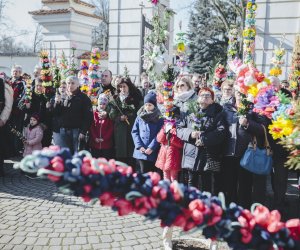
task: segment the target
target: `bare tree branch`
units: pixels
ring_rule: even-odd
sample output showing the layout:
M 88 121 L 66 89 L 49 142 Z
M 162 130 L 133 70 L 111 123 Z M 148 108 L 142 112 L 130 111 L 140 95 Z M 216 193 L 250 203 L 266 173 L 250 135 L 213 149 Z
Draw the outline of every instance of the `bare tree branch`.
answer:
M 42 41 L 43 41 L 42 33 L 42 29 L 41 25 L 38 24 L 35 31 L 33 43 L 33 51 L 35 54 L 38 50 L 40 46 Z
M 219 14 L 218 16 L 222 21 L 225 26 L 226 30 L 228 31 L 230 28 L 230 26 L 227 20 L 225 15 L 220 6 L 218 0 L 212 0 L 211 2 L 215 9 Z

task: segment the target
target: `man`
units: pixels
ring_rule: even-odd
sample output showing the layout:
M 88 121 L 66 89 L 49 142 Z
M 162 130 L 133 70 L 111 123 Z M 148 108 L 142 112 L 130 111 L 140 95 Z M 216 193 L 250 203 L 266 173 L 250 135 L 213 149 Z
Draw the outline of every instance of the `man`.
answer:
M 64 147 L 69 147 L 72 153 L 79 151 L 78 150 L 79 140 L 84 140 L 88 131 L 90 128 L 93 119 L 92 106 L 90 99 L 84 94 L 79 89 L 80 85 L 78 77 L 73 76 L 69 76 L 66 80 L 67 88 L 67 92 L 68 96 L 64 103 L 58 102 L 61 100 L 56 100 L 57 104 L 56 107 L 57 111 L 61 116 L 61 124 L 60 133 L 61 141 L 59 146 Z
M 1 77 L 0 80 L 0 176 L 4 176 L 4 160 L 5 154 L 4 156 L 5 148 L 5 144 L 7 141 L 7 133 L 5 133 L 4 126 L 6 123 L 10 115 L 12 109 L 13 101 L 13 91 L 11 87 L 6 83 L 4 81 Z
M 143 98 L 147 95 L 149 91 L 153 89 L 152 85 L 149 80 L 148 78 L 143 78 L 141 82 L 141 86 L 138 87 L 138 88 L 141 93 Z
M 202 79 L 200 74 L 196 73 L 194 73 L 192 77 L 192 81 L 194 88 L 195 92 L 198 93 L 200 89 L 201 81 Z
M 26 84 L 22 78 L 22 67 L 18 65 L 14 65 L 11 71 L 12 78 L 11 79 L 11 86 L 13 90 L 13 99 L 12 115 L 10 119 L 10 125 L 16 129 L 17 131 L 22 132 L 23 130 L 25 114 L 25 111 L 20 109 L 22 108 L 19 105 L 20 101 L 23 97 L 25 93 L 25 88 Z M 22 153 L 21 151 L 23 146 L 22 142 L 15 136 L 11 134 L 10 139 L 13 148 L 12 149 L 13 157 Z
M 40 77 L 41 71 L 42 68 L 40 66 L 36 65 L 34 69 L 33 76 L 34 80 L 32 82 L 32 90 L 34 90 L 36 82 L 37 82 Z
M 111 93 L 114 94 L 116 90 L 112 85 L 112 72 L 110 70 L 107 70 L 103 71 L 101 78 L 102 90 L 101 88 L 98 94 L 100 94 L 106 91 L 106 90 L 110 90 Z

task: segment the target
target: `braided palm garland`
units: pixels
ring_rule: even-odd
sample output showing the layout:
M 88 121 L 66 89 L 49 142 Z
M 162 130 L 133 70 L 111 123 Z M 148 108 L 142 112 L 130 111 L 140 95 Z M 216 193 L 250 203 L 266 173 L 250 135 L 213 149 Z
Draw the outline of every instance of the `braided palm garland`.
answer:
M 176 226 L 185 231 L 202 229 L 202 234 L 207 238 L 226 241 L 234 249 L 300 249 L 300 219 L 292 219 L 286 222 L 281 222 L 280 212 L 276 211 L 270 211 L 265 206 L 257 205 L 251 212 L 233 203 L 226 207 L 223 196 L 216 197 L 206 192 L 201 192 L 195 188 L 186 186 L 177 182 L 170 183 L 166 180 L 161 180 L 157 173 L 138 174 L 133 172 L 131 167 L 114 160 L 94 159 L 88 151 L 82 151 L 72 156 L 69 149 L 52 146 L 39 151 L 35 151 L 32 155 L 27 156 L 18 164 L 13 166 L 29 173 L 35 173 L 39 176 L 47 178 L 55 183 L 61 190 L 83 198 L 86 203 L 94 199 L 99 199 L 102 206 L 110 206 L 114 210 L 118 211 L 119 217 L 133 212 L 142 215 L 151 220 L 160 219 L 162 227 L 167 226 Z

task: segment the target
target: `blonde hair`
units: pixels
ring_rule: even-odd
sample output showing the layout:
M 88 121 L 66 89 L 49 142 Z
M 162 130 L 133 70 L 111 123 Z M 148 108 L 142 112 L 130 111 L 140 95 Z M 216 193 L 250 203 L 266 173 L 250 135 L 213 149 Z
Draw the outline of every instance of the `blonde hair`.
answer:
M 231 80 L 228 79 L 224 81 L 221 86 L 221 90 L 223 90 L 223 88 L 227 86 L 231 88 L 234 88 L 234 82 L 235 81 Z
M 174 86 L 175 88 L 175 92 L 178 88 L 178 86 L 180 82 L 182 82 L 186 84 L 189 89 L 189 90 L 193 89 L 193 84 L 190 78 L 188 77 L 182 77 L 180 78 L 176 81 L 176 82 Z

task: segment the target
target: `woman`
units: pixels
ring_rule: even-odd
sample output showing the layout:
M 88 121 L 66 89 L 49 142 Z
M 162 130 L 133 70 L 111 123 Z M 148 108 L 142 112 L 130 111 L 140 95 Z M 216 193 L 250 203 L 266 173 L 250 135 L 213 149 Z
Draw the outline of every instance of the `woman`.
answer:
M 238 202 L 238 204 L 246 208 L 249 208 L 253 202 L 265 203 L 266 185 L 266 176 L 258 175 L 251 173 L 240 166 L 240 160 L 247 149 L 248 145 L 252 140 L 255 135 L 258 147 L 263 147 L 264 143 L 264 131 L 262 125 L 263 123 L 266 127 L 266 118 L 255 113 L 250 113 L 243 115 L 239 115 L 238 108 L 240 106 L 242 99 L 240 92 L 236 91 L 235 92 L 236 105 L 228 102 L 223 105 L 223 108 L 226 119 L 226 126 L 230 132 L 227 135 L 222 166 L 223 185 L 222 190 L 225 194 L 227 203 Z
M 198 179 L 201 174 L 202 188 L 203 191 L 209 191 L 213 193 L 218 193 L 220 184 L 218 171 L 220 171 L 222 144 L 225 138 L 226 133 L 225 128 L 224 116 L 222 112 L 222 107 L 218 104 L 214 102 L 214 92 L 208 88 L 202 88 L 199 92 L 199 96 L 197 101 L 199 106 L 198 112 L 187 115 L 178 123 L 177 136 L 184 141 L 182 168 L 189 170 L 188 171 L 188 185 L 197 187 L 199 186 Z
M 137 115 L 137 112 L 141 105 L 142 98 L 140 93 L 136 87 L 133 84 L 129 78 L 122 78 L 117 86 L 117 93 L 114 97 L 114 99 L 110 102 L 111 108 L 109 115 L 114 122 L 114 137 L 116 158 L 121 161 L 133 166 L 135 165 L 132 157 L 134 148 L 131 132 L 135 119 Z
M 181 113 L 183 113 L 183 114 L 187 112 L 189 108 L 189 103 L 193 101 L 197 100 L 197 93 L 195 92 L 191 82 L 190 78 L 186 77 L 181 77 L 175 84 L 175 90 L 174 105 L 178 107 L 179 107 Z
M 26 109 L 27 117 L 29 118 L 33 114 L 38 114 L 40 118 L 40 125 L 43 129 L 44 130 L 44 134 L 42 143 L 43 147 L 46 147 L 51 145 L 52 135 L 52 128 L 51 124 L 52 122 L 52 118 L 51 113 L 48 108 L 50 107 L 50 102 L 48 102 L 44 94 L 44 88 L 42 84 L 43 81 L 39 78 L 35 85 L 34 92 L 33 90 L 31 102 L 26 104 Z M 27 120 L 27 124 L 29 123 L 29 119 L 26 119 Z
M 234 87 L 234 82 L 230 80 L 226 80 L 222 83 L 221 88 L 222 95 L 221 98 L 220 103 L 222 106 L 227 103 L 235 104 L 234 90 L 233 85 Z

